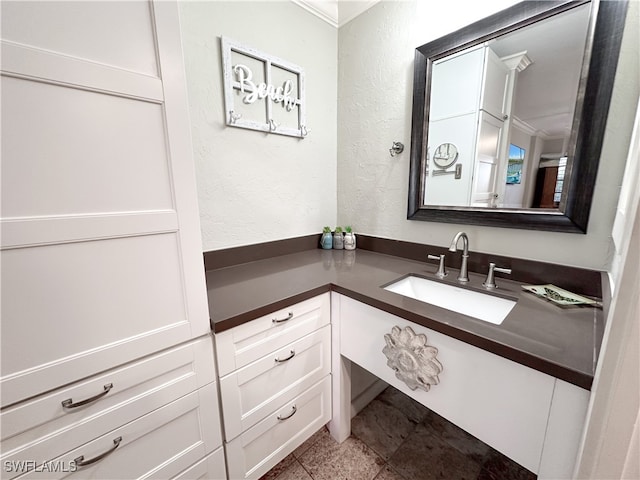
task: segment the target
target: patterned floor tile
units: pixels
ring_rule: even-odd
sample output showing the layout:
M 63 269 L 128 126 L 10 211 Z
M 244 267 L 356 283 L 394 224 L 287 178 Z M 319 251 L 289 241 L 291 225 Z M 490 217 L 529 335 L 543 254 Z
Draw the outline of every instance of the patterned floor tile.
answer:
M 406 480 L 401 475 L 394 470 L 388 465 L 386 465 L 375 478 L 375 480 Z
M 496 451 L 491 449 L 485 460 L 480 473 L 476 480 L 502 480 L 506 479 L 513 480 L 534 480 L 538 477 L 533 473 Z
M 293 455 L 294 454 L 290 454 L 281 461 L 268 472 L 259 479 L 262 480 L 274 480 L 291 465 L 297 461 Z
M 357 416 L 352 419 L 351 428 L 352 434 L 361 440 L 387 461 L 415 428 L 416 424 L 410 421 L 404 413 L 388 404 L 374 398 Z
M 276 477 L 276 480 L 313 480 L 313 479 L 296 459 L 289 466 Z
M 384 460 L 357 438 L 351 436 L 341 444 L 337 444 L 330 436 L 323 436 L 300 457 L 299 461 L 314 480 L 373 480 L 383 467 Z
M 407 395 L 393 387 L 387 387 L 376 399 L 388 404 L 404 413 L 408 419 L 415 423 L 419 423 L 423 421 L 430 412 L 428 408 L 417 402 Z
M 463 454 L 468 456 L 479 463 L 483 463 L 485 456 L 490 452 L 490 447 L 462 429 L 433 412 L 431 410 L 422 423 L 436 435 L 444 440 Z
M 467 480 L 475 480 L 481 469 L 481 465 L 469 457 L 463 454 L 436 435 L 423 424 L 419 424 L 413 432 L 389 460 L 391 467 L 408 480 L 442 480 L 446 479 Z
M 308 449 L 323 438 L 330 438 L 330 434 L 326 426 L 324 426 L 315 433 L 294 451 L 293 454 L 296 458 L 300 458 Z

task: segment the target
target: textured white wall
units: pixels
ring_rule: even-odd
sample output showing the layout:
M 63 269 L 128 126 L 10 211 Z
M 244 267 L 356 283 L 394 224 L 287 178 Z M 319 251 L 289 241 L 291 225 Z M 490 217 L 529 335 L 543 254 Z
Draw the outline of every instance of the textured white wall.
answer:
M 471 250 L 577 266 L 607 270 L 612 250 L 611 231 L 633 120 L 635 101 L 638 97 L 639 84 L 637 39 L 626 32 L 603 146 L 602 159 L 594 195 L 588 234 L 582 235 L 412 221 L 406 219 L 409 163 L 409 148 L 400 156 L 390 158 L 388 151 L 393 141 L 401 141 L 408 147 L 410 143 L 413 59 L 415 47 L 517 2 L 508 0 L 481 2 L 473 0 L 458 0 L 446 2 L 404 1 L 400 2 L 382 2 L 339 29 L 338 99 L 338 223 L 353 225 L 356 232 L 382 237 L 436 245 L 447 246 L 457 231 L 464 230 L 470 235 Z
M 224 1 L 204 1 L 200 2 L 180 2 L 180 11 L 201 221 L 204 251 L 319 233 L 324 225 L 335 225 L 336 213 L 337 30 L 289 1 L 252 2 Z M 225 126 L 220 43 L 221 34 L 244 44 L 299 65 L 305 69 L 306 79 L 307 124 L 312 131 L 304 140 Z

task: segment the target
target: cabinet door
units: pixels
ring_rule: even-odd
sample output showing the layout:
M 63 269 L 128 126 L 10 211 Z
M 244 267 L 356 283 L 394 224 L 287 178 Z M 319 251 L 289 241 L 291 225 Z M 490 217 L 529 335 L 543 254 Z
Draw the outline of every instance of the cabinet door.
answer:
M 507 99 L 507 88 L 509 73 L 509 69 L 493 51 L 490 47 L 486 47 L 485 50 L 483 86 L 482 91 L 480 108 L 486 112 L 499 119 L 503 120 L 506 113 Z
M 207 333 L 209 326 L 194 175 L 177 9 L 175 2 L 7 2 L 2 3 L 2 97 L 3 123 L 1 195 L 2 211 L 2 247 L 1 403 L 3 407 Z
M 496 205 L 498 190 L 497 182 L 500 181 L 498 177 L 500 172 L 499 165 L 499 150 L 503 132 L 503 121 L 496 118 L 481 110 L 479 117 L 479 132 L 477 140 L 476 153 L 476 161 L 474 166 L 473 185 L 471 204 L 475 206 L 492 207 Z

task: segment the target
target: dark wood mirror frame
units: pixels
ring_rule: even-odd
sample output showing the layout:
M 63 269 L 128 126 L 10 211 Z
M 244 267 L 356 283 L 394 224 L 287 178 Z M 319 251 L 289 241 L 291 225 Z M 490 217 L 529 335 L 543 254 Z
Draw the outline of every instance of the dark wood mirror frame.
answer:
M 408 211 L 407 219 L 427 221 L 575 233 L 586 233 L 608 112 L 615 76 L 627 7 L 627 0 L 557 1 L 542 0 L 522 2 L 452 33 L 417 48 L 415 53 Z M 560 209 L 491 209 L 487 208 L 424 206 L 422 187 L 423 153 L 426 149 L 429 117 L 429 99 L 432 65 L 434 61 L 472 46 L 547 18 L 586 3 L 591 3 L 591 16 L 575 112 L 569 144 L 569 159 Z

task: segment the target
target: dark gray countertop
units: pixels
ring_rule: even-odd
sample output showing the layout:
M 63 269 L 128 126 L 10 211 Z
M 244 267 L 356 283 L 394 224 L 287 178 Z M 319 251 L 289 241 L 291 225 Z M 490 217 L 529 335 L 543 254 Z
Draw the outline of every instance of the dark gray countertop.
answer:
M 522 290 L 520 283 L 497 277 L 498 293 L 518 299 L 517 304 L 501 325 L 495 325 L 428 304 L 385 290 L 380 287 L 409 274 L 418 274 L 433 280 L 437 266 L 364 250 L 347 251 L 314 249 L 206 272 L 211 321 L 213 332 L 220 332 L 305 299 L 332 290 L 421 325 L 587 389 L 591 387 L 595 366 L 596 356 L 602 337 L 602 309 L 588 307 L 562 308 Z M 470 272 L 469 288 L 483 291 L 484 276 Z M 456 270 L 451 270 L 444 283 L 456 283 Z

